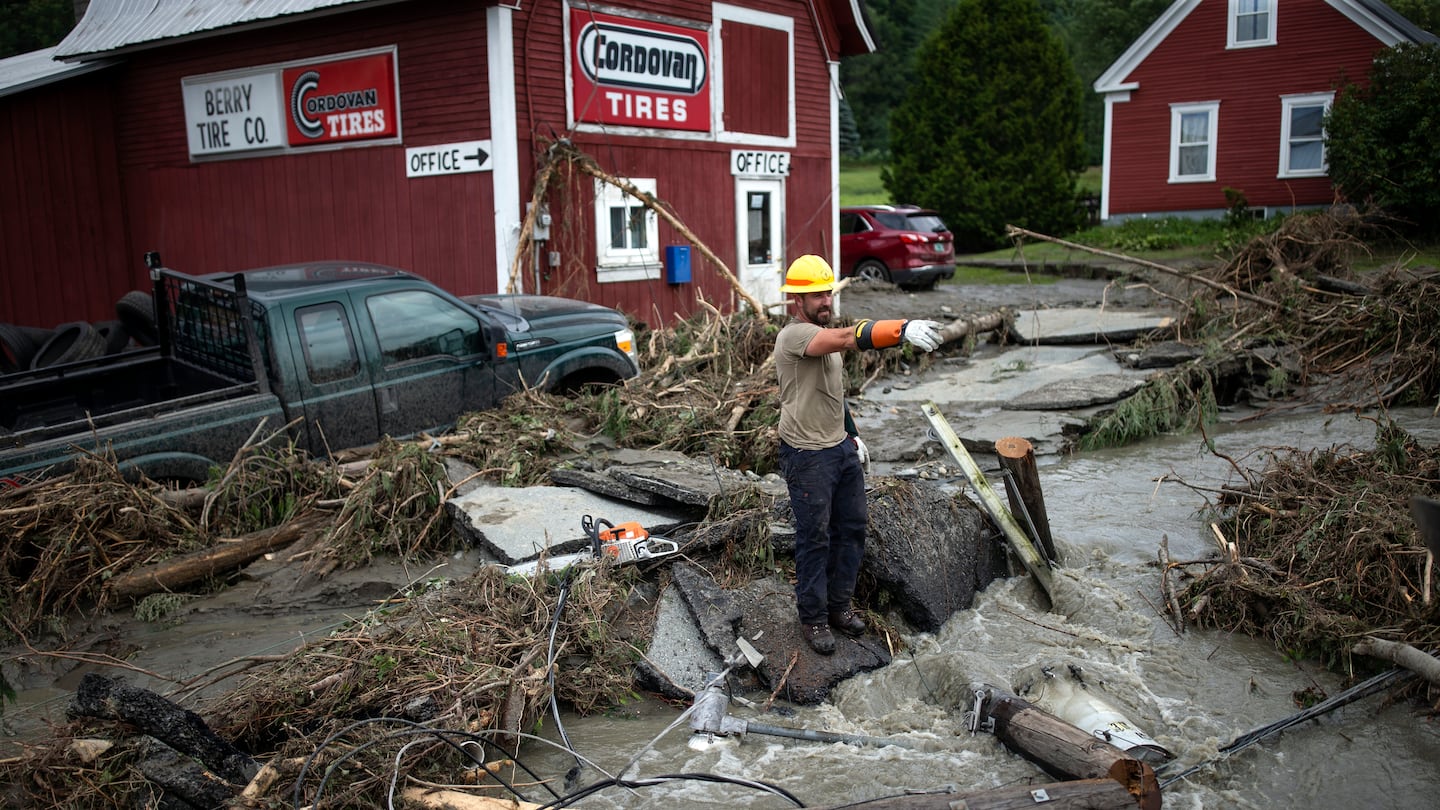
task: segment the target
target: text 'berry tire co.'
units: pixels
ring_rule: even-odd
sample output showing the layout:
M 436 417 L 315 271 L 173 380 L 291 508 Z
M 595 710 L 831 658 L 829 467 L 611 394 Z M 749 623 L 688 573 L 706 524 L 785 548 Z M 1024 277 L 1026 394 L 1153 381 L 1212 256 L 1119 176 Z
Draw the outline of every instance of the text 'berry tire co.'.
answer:
M 166 265 L 209 273 L 320 259 L 366 260 L 412 270 L 453 293 L 536 292 L 584 299 L 620 309 L 640 321 L 670 321 L 694 313 L 699 298 L 734 309 L 743 299 L 689 236 L 727 265 L 748 297 L 769 309 L 783 307 L 780 281 L 788 260 L 808 252 L 836 256 L 838 60 L 875 48 L 856 3 L 846 0 L 737 2 L 493 3 L 450 0 L 296 0 L 259 4 L 206 0 L 92 0 L 74 29 L 57 47 L 0 61 L 0 109 L 14 159 L 0 164 L 0 323 L 49 328 L 64 322 L 110 320 L 118 298 L 150 284 L 141 256 L 158 249 Z

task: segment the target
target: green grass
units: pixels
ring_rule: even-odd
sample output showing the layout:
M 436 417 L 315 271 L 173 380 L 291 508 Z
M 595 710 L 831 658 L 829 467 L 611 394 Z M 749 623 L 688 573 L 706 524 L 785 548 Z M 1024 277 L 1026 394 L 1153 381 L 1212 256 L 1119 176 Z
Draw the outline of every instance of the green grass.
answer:
M 1059 280 L 1060 276 L 1044 273 L 1025 273 L 1007 269 L 958 265 L 952 278 L 945 280 L 941 283 L 966 285 L 975 284 L 993 285 L 1010 284 L 1033 284 L 1042 285 L 1053 284 Z
M 839 173 L 840 206 L 876 204 L 888 204 L 892 201 L 880 180 L 881 163 L 854 163 L 842 161 Z

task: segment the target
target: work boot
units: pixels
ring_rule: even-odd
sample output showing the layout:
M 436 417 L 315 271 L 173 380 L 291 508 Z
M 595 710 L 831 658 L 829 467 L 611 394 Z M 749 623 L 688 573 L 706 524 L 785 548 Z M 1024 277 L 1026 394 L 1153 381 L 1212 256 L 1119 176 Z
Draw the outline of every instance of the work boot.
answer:
M 827 656 L 833 654 L 835 647 L 835 640 L 828 626 L 824 624 L 806 624 L 802 623 L 801 628 L 802 635 L 807 643 L 815 652 Z
M 847 609 L 830 613 L 828 619 L 830 625 L 848 636 L 853 638 L 863 636 L 867 628 L 865 623 L 853 610 Z

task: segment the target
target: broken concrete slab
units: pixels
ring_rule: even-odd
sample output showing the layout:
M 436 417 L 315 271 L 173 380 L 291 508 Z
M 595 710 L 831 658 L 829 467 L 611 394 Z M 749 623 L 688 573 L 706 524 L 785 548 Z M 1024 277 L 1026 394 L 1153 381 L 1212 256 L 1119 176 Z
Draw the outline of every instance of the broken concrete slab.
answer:
M 678 699 L 687 699 L 703 688 L 710 678 L 725 668 L 724 662 L 706 642 L 695 616 L 678 588 L 669 587 L 661 595 L 648 651 L 639 668 L 642 675 L 653 682 L 650 686 L 665 696 Z M 733 630 L 729 635 L 729 646 L 734 646 Z
M 803 704 L 821 703 L 836 684 L 858 673 L 881 667 L 890 660 L 883 638 L 871 633 L 854 640 L 837 633 L 835 655 L 821 656 L 810 649 L 801 636 L 791 582 L 781 573 L 755 578 L 739 589 L 724 590 L 706 570 L 677 561 L 671 568 L 673 590 L 683 598 L 687 612 L 666 608 L 657 620 L 656 637 L 665 641 L 651 645 L 648 662 L 639 669 L 647 679 L 681 681 L 686 689 L 697 688 L 688 680 L 701 670 L 735 656 L 738 636 L 746 639 L 765 659 L 756 671 L 762 690 L 773 691 L 783 686 L 786 699 Z M 861 581 L 872 584 L 856 597 L 856 608 L 874 613 L 892 608 L 891 621 L 912 630 L 935 631 L 954 612 L 971 606 L 976 593 L 1006 572 L 1004 548 L 991 537 L 979 508 L 945 488 L 931 484 L 888 478 L 875 481 L 867 494 L 871 523 Z M 767 510 L 746 510 L 732 521 L 748 521 L 716 532 L 726 537 L 749 536 L 755 531 L 777 533 L 769 539 L 776 553 L 794 547 L 785 535 L 793 519 L 786 499 Z M 683 547 L 713 547 L 724 540 L 701 538 L 706 526 L 684 536 Z M 668 627 L 681 621 L 690 627 Z M 705 647 L 702 655 L 689 646 Z
M 837 632 L 835 654 L 823 656 L 811 650 L 802 637 L 795 613 L 793 586 L 778 577 L 772 576 L 752 581 L 739 591 L 736 598 L 743 614 L 739 631 L 765 658 L 757 671 L 764 689 L 773 692 L 778 689 L 785 699 L 800 705 L 815 705 L 823 702 L 837 684 L 859 673 L 877 669 L 889 663 L 890 655 L 881 639 L 873 634 L 853 640 Z
M 784 493 L 784 485 L 777 476 L 762 477 L 715 465 L 707 460 L 687 459 L 682 462 L 672 462 L 655 465 L 617 465 L 607 468 L 607 474 L 633 488 L 662 495 L 680 503 L 707 509 L 713 499 L 723 494 L 756 489 L 775 495 Z
M 977 348 L 971 358 L 933 368 L 925 376 L 924 381 L 888 380 L 865 391 L 864 400 L 882 403 L 937 401 L 945 403 L 948 410 L 977 412 L 996 408 L 1044 383 L 1059 379 L 1082 378 L 1101 373 L 1114 373 L 1120 368 L 1107 348 L 1091 346 L 1031 346 L 1006 348 L 987 345 Z
M 751 472 L 719 467 L 708 459 L 696 459 L 671 451 L 623 450 L 551 470 L 551 478 L 556 482 L 580 487 L 612 497 L 646 505 L 683 505 L 706 508 L 717 495 L 744 490 L 757 489 L 773 496 L 784 494 L 784 484 L 777 476 L 760 477 Z
M 1117 361 L 1128 367 L 1138 369 L 1165 368 L 1173 367 L 1203 357 L 1203 348 L 1185 344 L 1171 340 L 1140 348 L 1125 348 L 1114 351 Z
M 619 500 L 649 506 L 673 505 L 675 503 L 672 499 L 650 491 L 637 489 L 603 472 L 572 467 L 558 467 L 550 471 L 550 479 L 558 486 L 576 487 Z
M 652 533 L 663 535 L 678 526 L 695 520 L 694 512 L 675 507 L 641 507 L 635 504 L 608 498 L 577 488 L 544 486 L 516 488 L 485 485 L 447 502 L 447 508 L 462 533 L 496 561 L 508 565 L 535 559 L 542 553 L 557 554 L 575 552 L 590 544 L 580 521 L 585 515 L 617 525 L 627 522 L 637 522 Z
M 1013 339 L 1024 344 L 1088 344 L 1129 342 L 1144 336 L 1170 334 L 1178 320 L 1168 312 L 1149 310 L 1123 310 L 1087 307 L 1070 308 L 1036 309 L 1023 311 L 1017 314 L 1012 330 Z
M 1060 380 L 1040 386 L 1005 403 L 1003 407 L 1010 410 L 1070 410 L 1115 402 L 1136 392 L 1146 383 L 1144 379 L 1118 374 L 1101 374 L 1088 377 Z

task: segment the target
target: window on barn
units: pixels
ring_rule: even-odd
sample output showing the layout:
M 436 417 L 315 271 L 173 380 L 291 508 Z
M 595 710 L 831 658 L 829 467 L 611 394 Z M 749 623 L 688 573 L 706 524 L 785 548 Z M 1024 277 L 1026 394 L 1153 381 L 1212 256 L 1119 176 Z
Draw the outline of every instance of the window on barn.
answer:
M 1323 125 L 1325 116 L 1333 100 L 1333 93 L 1324 93 L 1282 97 L 1282 122 L 1279 178 L 1314 176 L 1324 176 L 1327 171 Z
M 795 142 L 794 97 L 794 18 L 718 3 L 713 6 L 712 52 L 718 55 L 717 81 L 719 101 L 717 140 L 763 145 L 793 146 Z
M 596 180 L 596 225 L 598 266 L 597 277 L 599 281 L 628 281 L 658 278 L 660 265 L 658 239 L 658 222 L 656 214 L 640 200 L 623 192 L 612 184 Z M 628 182 L 644 193 L 654 196 L 657 192 L 657 181 L 652 178 L 629 178 Z
M 1227 48 L 1239 48 L 1274 45 L 1276 41 L 1275 30 L 1275 19 L 1276 5 L 1275 0 L 1229 0 L 1228 35 Z
M 1216 140 L 1218 121 L 1218 101 L 1203 104 L 1171 105 L 1172 126 L 1169 181 L 1173 183 L 1215 181 Z

